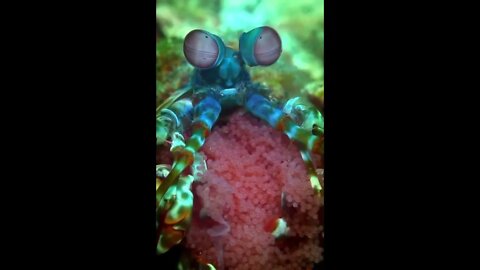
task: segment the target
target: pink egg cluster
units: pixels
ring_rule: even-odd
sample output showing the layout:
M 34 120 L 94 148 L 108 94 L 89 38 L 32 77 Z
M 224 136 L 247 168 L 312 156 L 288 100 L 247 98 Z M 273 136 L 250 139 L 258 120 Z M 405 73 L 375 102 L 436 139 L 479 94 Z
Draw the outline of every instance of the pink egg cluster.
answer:
M 217 269 L 302 269 L 311 268 L 313 264 L 322 260 L 321 236 L 323 219 L 319 212 L 323 204 L 311 187 L 305 165 L 296 146 L 284 135 L 243 111 L 239 111 L 230 116 L 226 125 L 216 127 L 208 138 L 201 152 L 206 160 L 208 171 L 193 186 L 195 199 L 192 225 L 186 237 L 186 245 L 200 261 L 213 263 Z M 280 236 L 275 237 L 272 232 L 279 223 L 279 219 L 284 220 L 289 228 Z

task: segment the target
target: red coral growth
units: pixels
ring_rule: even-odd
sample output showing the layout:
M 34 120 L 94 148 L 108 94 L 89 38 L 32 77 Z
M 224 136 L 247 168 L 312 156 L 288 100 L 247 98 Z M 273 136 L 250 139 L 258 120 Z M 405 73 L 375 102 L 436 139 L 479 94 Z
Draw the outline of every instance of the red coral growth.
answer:
M 264 269 L 268 267 L 272 269 L 304 269 L 321 260 L 321 249 L 319 241 L 321 229 L 319 217 L 320 202 L 311 188 L 304 163 L 297 148 L 286 136 L 244 112 L 240 111 L 232 115 L 225 126 L 215 128 L 201 151 L 207 160 L 208 170 L 199 182 L 195 183 L 193 189 L 195 195 L 194 218 L 186 240 L 187 246 L 193 250 L 199 260 L 212 263 L 219 269 Z M 286 236 L 275 239 L 271 232 L 276 220 L 282 216 L 290 228 Z M 282 193 L 284 194 L 282 207 Z

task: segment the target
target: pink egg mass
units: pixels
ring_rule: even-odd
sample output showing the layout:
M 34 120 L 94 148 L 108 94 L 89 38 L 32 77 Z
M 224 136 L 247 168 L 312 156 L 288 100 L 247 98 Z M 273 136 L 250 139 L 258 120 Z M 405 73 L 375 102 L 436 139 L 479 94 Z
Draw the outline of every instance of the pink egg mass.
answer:
M 208 137 L 200 153 L 206 159 L 207 171 L 191 186 L 194 194 L 193 220 L 185 240 L 186 246 L 199 261 L 215 265 L 216 269 L 311 269 L 313 264 L 322 260 L 323 200 L 313 189 L 309 180 L 306 167 L 295 144 L 285 135 L 243 111 L 238 111 L 229 117 L 225 124 L 216 126 Z M 320 163 L 320 156 L 314 156 L 316 163 Z M 319 173 L 320 179 L 323 187 L 323 174 Z

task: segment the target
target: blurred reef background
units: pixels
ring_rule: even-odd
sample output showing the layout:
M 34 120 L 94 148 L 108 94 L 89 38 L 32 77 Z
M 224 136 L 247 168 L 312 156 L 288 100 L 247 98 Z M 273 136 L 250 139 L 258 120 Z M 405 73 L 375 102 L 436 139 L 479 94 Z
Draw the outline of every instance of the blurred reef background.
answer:
M 187 33 L 194 29 L 203 29 L 221 37 L 227 46 L 238 48 L 238 40 L 241 34 L 259 26 L 268 25 L 277 30 L 282 40 L 283 52 L 280 58 L 274 65 L 267 67 L 257 67 L 249 68 L 253 81 L 265 83 L 272 90 L 275 97 L 281 99 L 299 95 L 306 97 L 323 113 L 324 79 L 324 0 L 247 0 L 243 1 L 231 0 L 214 0 L 210 1 L 190 0 L 157 0 L 156 14 L 157 18 L 157 105 L 174 91 L 187 83 L 193 68 L 185 61 L 183 53 L 183 39 Z

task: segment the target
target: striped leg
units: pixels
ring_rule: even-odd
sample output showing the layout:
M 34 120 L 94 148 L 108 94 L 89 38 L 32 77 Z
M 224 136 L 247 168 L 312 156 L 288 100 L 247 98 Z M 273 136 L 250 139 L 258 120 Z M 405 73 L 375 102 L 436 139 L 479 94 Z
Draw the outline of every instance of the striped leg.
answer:
M 221 109 L 220 103 L 215 99 L 211 97 L 207 97 L 194 106 L 194 118 L 192 126 L 192 135 L 186 143 L 184 147 L 180 146 L 173 149 L 174 161 L 172 168 L 164 180 L 160 183 L 156 192 L 157 216 L 158 235 L 158 241 L 157 250 L 161 253 L 165 252 L 168 248 L 181 241 L 183 237 L 185 229 L 189 222 L 189 212 L 188 208 L 193 204 L 193 195 L 190 196 L 189 189 L 190 183 L 186 185 L 179 183 L 179 177 L 184 170 L 194 162 L 194 155 L 203 145 L 213 125 L 216 121 L 220 113 Z M 179 195 L 178 192 L 183 187 L 183 191 Z
M 322 187 L 313 163 L 310 154 L 307 150 L 301 150 L 300 152 L 303 160 L 307 168 L 309 178 L 311 185 L 313 189 L 317 194 L 321 194 L 321 193 L 323 189 Z
M 160 201 L 169 187 L 175 183 L 179 176 L 187 167 L 193 163 L 194 153 L 197 152 L 204 143 L 213 125 L 216 121 L 221 111 L 221 106 L 217 100 L 211 97 L 207 97 L 196 104 L 194 110 L 194 118 L 192 126 L 192 135 L 186 143 L 186 146 L 173 149 L 174 159 L 173 167 L 169 174 L 157 191 L 157 200 Z
M 300 149 L 305 149 L 311 152 L 319 154 L 323 154 L 323 145 L 324 137 L 322 133 L 320 137 L 312 134 L 312 130 L 309 130 L 299 127 L 287 114 L 283 113 L 281 109 L 277 108 L 265 97 L 259 94 L 251 94 L 248 98 L 245 104 L 246 109 L 255 116 L 269 123 L 269 125 L 285 133 L 290 139 L 295 141 L 300 144 Z

